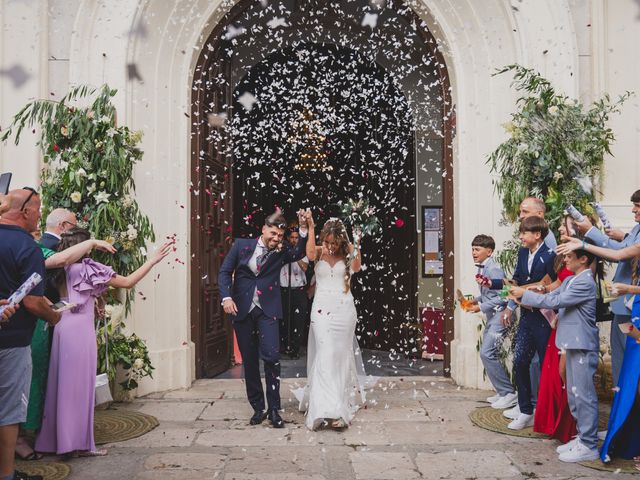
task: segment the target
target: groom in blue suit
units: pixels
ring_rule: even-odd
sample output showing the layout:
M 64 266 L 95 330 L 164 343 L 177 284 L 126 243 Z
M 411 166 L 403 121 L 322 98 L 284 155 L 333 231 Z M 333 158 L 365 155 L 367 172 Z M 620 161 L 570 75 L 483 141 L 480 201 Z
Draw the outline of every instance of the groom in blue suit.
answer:
M 281 295 L 279 282 L 281 266 L 300 260 L 305 255 L 307 236 L 301 209 L 298 213 L 300 228 L 300 238 L 296 246 L 292 248 L 283 240 L 287 223 L 282 213 L 275 213 L 266 218 L 261 237 L 254 239 L 236 239 L 231 249 L 225 258 L 219 272 L 218 282 L 224 310 L 231 318 L 243 360 L 247 397 L 254 410 L 250 425 L 260 424 L 267 416 L 275 428 L 284 428 L 284 423 L 280 415 L 280 375 L 279 322 L 282 317 Z M 265 397 L 260 376 L 259 361 L 260 357 L 264 364 L 268 412 L 265 414 Z

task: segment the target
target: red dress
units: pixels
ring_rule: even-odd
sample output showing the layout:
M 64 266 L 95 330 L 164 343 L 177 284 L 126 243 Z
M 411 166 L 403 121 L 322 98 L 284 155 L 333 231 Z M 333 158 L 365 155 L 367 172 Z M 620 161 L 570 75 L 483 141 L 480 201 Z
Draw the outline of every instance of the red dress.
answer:
M 559 350 L 555 344 L 556 330 L 553 329 L 549 338 L 546 352 L 541 370 L 538 398 L 534 420 L 534 432 L 549 434 L 551 438 L 558 438 L 562 443 L 566 443 L 574 437 L 577 432 L 575 420 L 571 414 L 568 403 L 567 392 L 559 373 Z M 574 274 L 564 266 L 557 276 L 561 281 Z

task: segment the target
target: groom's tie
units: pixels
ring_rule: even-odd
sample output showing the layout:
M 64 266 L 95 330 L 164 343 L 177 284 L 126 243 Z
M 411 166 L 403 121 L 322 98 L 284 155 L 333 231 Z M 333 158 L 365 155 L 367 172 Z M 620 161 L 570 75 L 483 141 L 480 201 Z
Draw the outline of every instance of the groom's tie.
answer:
M 272 251 L 266 248 L 268 247 L 265 246 L 260 246 L 263 250 L 261 254 L 257 257 L 256 262 L 258 274 L 260 272 L 262 267 L 266 262 Z

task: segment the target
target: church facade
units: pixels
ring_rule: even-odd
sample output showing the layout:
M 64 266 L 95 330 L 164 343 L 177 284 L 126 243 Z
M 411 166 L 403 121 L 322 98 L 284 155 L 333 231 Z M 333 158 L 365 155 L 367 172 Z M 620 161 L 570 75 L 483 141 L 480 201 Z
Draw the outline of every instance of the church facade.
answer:
M 0 126 L 4 126 L 30 98 L 61 98 L 72 84 L 117 87 L 118 121 L 144 133 L 144 159 L 136 170 L 137 199 L 161 238 L 172 234 L 178 240 L 175 265 L 162 267 L 161 281 L 142 281 L 146 301 L 137 301 L 126 325 L 147 341 L 156 371 L 139 385 L 138 394 L 189 386 L 194 378 L 214 375 L 226 367 L 232 346 L 229 327 L 219 307 L 215 277 L 231 235 L 253 235 L 261 213 L 277 203 L 292 213 L 294 208 L 341 202 L 364 195 L 383 213 L 383 241 L 362 244 L 369 272 L 355 288 L 362 298 L 361 340 L 366 347 L 411 355 L 417 347 L 406 326 L 424 309 L 443 310 L 445 371 L 462 386 L 485 386 L 476 346 L 479 318 L 453 309 L 453 291 L 476 291 L 469 243 L 478 232 L 493 235 L 499 244 L 510 236 L 510 228 L 499 225 L 501 209 L 485 159 L 505 137 L 504 127 L 517 99 L 507 75 L 492 76 L 497 68 L 516 63 L 536 69 L 565 94 L 588 104 L 608 92 L 612 96 L 640 89 L 640 77 L 634 47 L 640 38 L 640 4 L 631 0 L 365 0 L 350 2 L 310 0 L 179 0 L 163 2 L 142 0 L 50 0 L 35 2 L 0 0 L 2 22 L 0 70 L 22 65 L 27 75 L 19 85 L 6 76 L 0 77 Z M 599 187 L 603 205 L 618 228 L 632 228 L 628 197 L 639 187 L 638 102 L 633 97 L 610 123 L 617 137 Z M 313 161 L 326 161 L 326 177 L 295 176 L 298 164 L 285 159 L 301 152 L 289 150 L 290 128 L 278 142 L 279 126 L 295 125 L 289 120 L 312 114 L 332 122 L 325 154 L 312 146 Z M 14 185 L 36 185 L 42 162 L 34 139 L 0 145 L 0 170 L 14 172 Z M 338 187 L 322 190 L 326 182 Z M 330 82 L 322 75 L 333 71 Z

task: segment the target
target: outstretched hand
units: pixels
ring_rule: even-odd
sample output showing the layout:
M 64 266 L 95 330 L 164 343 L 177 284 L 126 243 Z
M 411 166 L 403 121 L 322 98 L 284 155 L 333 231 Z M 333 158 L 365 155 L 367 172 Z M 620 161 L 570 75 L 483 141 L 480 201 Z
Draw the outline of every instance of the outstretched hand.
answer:
M 306 212 L 304 209 L 300 209 L 297 211 L 298 223 L 298 224 L 300 228 L 304 228 L 308 226 L 308 224 L 306 218 Z
M 100 251 L 108 253 L 114 254 L 118 251 L 109 242 L 102 240 L 95 240 L 94 246 L 93 248 Z
M 569 253 L 578 249 L 582 246 L 582 241 L 576 238 L 568 238 L 566 242 L 561 244 L 556 247 L 556 253 L 559 255 L 564 255 Z
M 165 243 L 152 254 L 149 259 L 152 263 L 154 265 L 158 263 L 170 253 L 173 249 L 174 241 L 170 241 Z
M 305 219 L 305 220 L 309 228 L 313 227 L 315 225 L 311 209 L 306 209 L 305 213 L 304 211 Z

